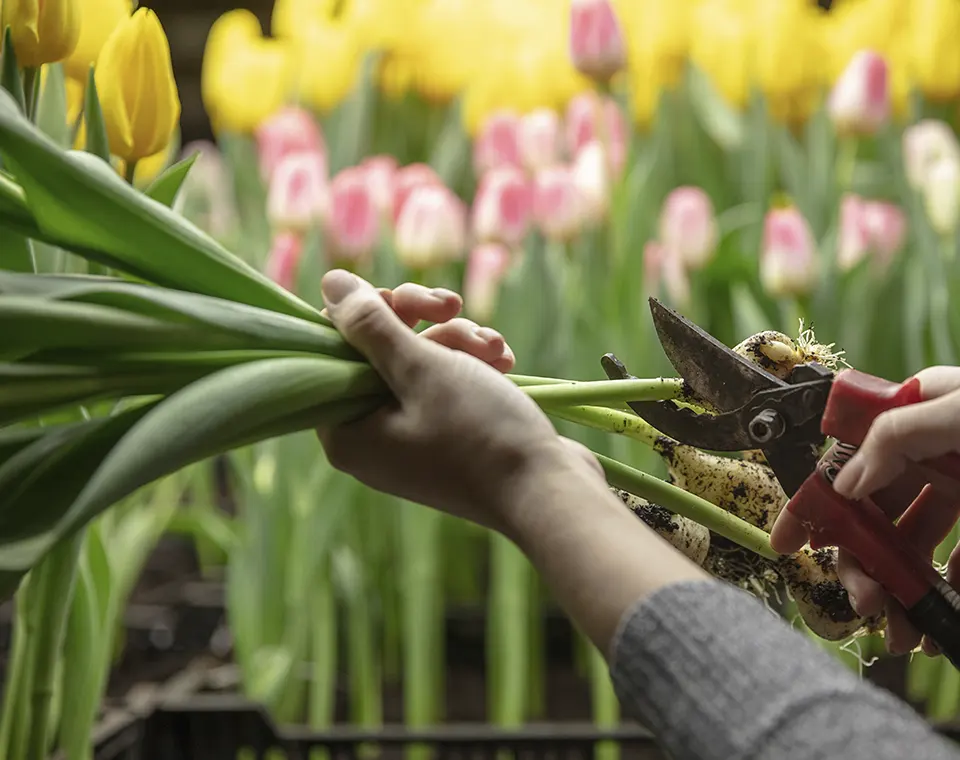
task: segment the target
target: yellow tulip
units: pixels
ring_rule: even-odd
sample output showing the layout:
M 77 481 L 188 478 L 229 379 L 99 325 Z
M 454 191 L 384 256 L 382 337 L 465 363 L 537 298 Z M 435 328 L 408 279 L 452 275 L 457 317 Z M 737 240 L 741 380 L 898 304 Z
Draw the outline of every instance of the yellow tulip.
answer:
M 131 0 L 77 0 L 81 9 L 81 18 L 79 39 L 73 52 L 63 61 L 65 72 L 71 77 L 85 81 L 90 66 L 95 64 L 101 50 L 114 29 L 134 12 Z
M 960 48 L 957 44 L 957 39 L 960 34 L 960 4 L 955 0 L 910 0 L 911 20 L 909 34 L 909 50 L 911 70 L 918 86 L 925 96 L 932 100 L 942 102 L 948 101 L 960 94 Z
M 691 44 L 690 57 L 699 70 L 709 77 L 714 87 L 729 105 L 737 109 L 745 107 L 750 98 L 753 73 L 753 62 L 749 52 L 754 46 L 755 28 L 749 21 L 749 10 L 742 7 L 740 0 L 707 0 L 692 12 L 690 40 Z
M 154 12 L 145 8 L 140 8 L 116 28 L 101 50 L 95 72 L 95 79 L 111 153 L 127 161 L 136 161 L 161 151 L 170 141 L 179 123 L 181 106 L 172 67 L 169 45 L 159 20 Z
M 772 3 L 765 0 L 758 0 L 753 8 L 752 21 L 755 26 L 755 80 L 758 87 L 768 96 L 785 100 L 819 86 L 823 80 L 824 53 L 823 36 L 823 19 L 813 4 L 805 0 L 782 0 Z
M 330 111 L 344 100 L 357 84 L 362 57 L 351 27 L 343 23 L 315 22 L 293 43 L 296 56 L 296 93 L 299 100 L 318 112 L 323 113 Z
M 13 45 L 19 64 L 26 68 L 38 68 L 44 64 L 61 61 L 73 52 L 80 38 L 81 10 L 77 0 L 4 0 L 0 14 L 0 28 L 10 27 Z
M 85 89 L 85 82 L 67 77 L 65 81 L 66 109 L 67 115 L 67 123 L 72 127 L 80 117 L 84 107 Z
M 290 42 L 263 38 L 259 21 L 250 11 L 239 9 L 223 14 L 214 24 L 209 33 L 204 53 L 201 76 L 201 92 L 204 105 L 214 130 L 218 132 L 251 133 L 264 120 L 280 109 L 287 102 L 293 73 Z
M 274 37 L 299 38 L 305 26 L 317 21 L 329 21 L 340 0 L 276 0 L 271 17 L 270 28 Z
M 412 87 L 416 74 L 416 65 L 413 60 L 394 53 L 387 53 L 380 61 L 377 73 L 377 85 L 381 93 L 389 99 L 396 101 L 402 99 Z

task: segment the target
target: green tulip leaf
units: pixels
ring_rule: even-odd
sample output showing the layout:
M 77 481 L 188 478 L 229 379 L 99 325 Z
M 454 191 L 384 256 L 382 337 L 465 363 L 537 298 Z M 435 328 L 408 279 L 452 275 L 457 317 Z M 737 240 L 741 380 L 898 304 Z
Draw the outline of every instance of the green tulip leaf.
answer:
M 199 380 L 165 399 L 107 417 L 45 430 L 44 435 L 28 443 L 0 466 L 0 595 L 11 594 L 20 578 L 60 540 L 74 532 L 109 507 L 152 481 L 214 455 L 274 437 L 352 419 L 381 403 L 385 392 L 381 381 L 369 366 L 318 357 L 261 361 L 229 368 Z
M 0 272 L 0 304 L 5 296 L 19 296 L 33 298 L 41 303 L 45 300 L 67 301 L 113 308 L 144 317 L 187 325 L 224 335 L 239 336 L 242 347 L 293 351 L 298 350 L 351 360 L 360 360 L 360 355 L 346 343 L 333 327 L 259 308 L 217 298 L 121 281 L 117 279 L 76 275 L 28 275 Z M 207 348 L 229 348 L 229 344 L 212 338 L 205 343 Z M 30 336 L 21 336 L 26 343 Z
M 160 285 L 223 298 L 317 321 L 319 312 L 234 255 L 209 236 L 160 203 L 130 187 L 100 160 L 86 153 L 62 150 L 23 117 L 13 97 L 0 91 L 0 154 L 25 193 L 26 201 L 39 228 L 82 256 L 89 250 L 101 254 L 96 262 L 120 269 Z
M 67 123 L 67 107 L 65 74 L 61 63 L 46 64 L 44 77 L 37 104 L 36 122 L 39 129 L 59 146 L 67 149 L 71 144 L 72 125 Z
M 153 180 L 145 192 L 152 199 L 168 207 L 172 207 L 177 195 L 191 168 L 200 154 L 195 153 L 190 156 L 168 167 L 158 176 Z
M 25 101 L 23 85 L 11 35 L 11 30 L 9 26 L 4 27 L 2 52 L 0 56 L 0 86 L 11 95 L 22 113 L 25 108 Z
M 109 164 L 111 156 L 110 147 L 96 85 L 94 68 L 91 66 L 88 72 L 87 81 L 84 99 L 85 148 L 87 152 L 100 158 Z

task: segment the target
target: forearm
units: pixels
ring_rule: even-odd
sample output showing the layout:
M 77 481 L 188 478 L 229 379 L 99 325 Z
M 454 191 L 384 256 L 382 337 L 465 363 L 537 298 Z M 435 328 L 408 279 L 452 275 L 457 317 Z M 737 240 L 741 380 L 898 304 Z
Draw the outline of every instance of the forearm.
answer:
M 960 752 L 940 738 L 911 709 L 887 693 L 863 681 L 806 637 L 791 629 L 753 597 L 724 583 L 713 581 L 676 584 L 650 595 L 627 614 L 613 641 L 611 671 L 618 695 L 626 712 L 653 730 L 672 758 L 706 760 L 792 760 L 802 758 L 843 757 L 849 760 L 892 760 L 911 756 L 928 760 L 959 760 Z
M 959 756 L 902 703 L 868 685 L 747 594 L 709 577 L 630 513 L 588 466 L 572 461 L 562 468 L 549 470 L 513 489 L 508 535 L 524 550 L 573 621 L 610 659 L 613 679 L 625 711 L 652 729 L 675 760 L 764 760 L 842 756 L 852 759 L 884 760 L 912 755 L 930 760 L 959 760 Z
M 707 579 L 706 573 L 672 547 L 633 515 L 610 491 L 603 479 L 578 457 L 572 457 L 552 469 L 549 476 L 530 477 L 511 491 L 512 502 L 504 512 L 511 516 L 507 534 L 530 559 L 559 603 L 583 633 L 604 653 L 609 652 L 611 640 L 624 614 L 640 600 L 666 585 L 692 579 Z

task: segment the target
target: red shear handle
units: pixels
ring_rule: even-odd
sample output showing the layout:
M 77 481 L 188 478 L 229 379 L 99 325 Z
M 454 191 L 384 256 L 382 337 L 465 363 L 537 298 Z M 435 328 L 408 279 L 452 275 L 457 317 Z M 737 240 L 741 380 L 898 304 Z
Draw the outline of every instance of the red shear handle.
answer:
M 846 550 L 859 560 L 865 571 L 906 608 L 912 608 L 941 580 L 933 566 L 905 541 L 887 515 L 869 499 L 855 502 L 846 500 L 834 491 L 831 483 L 836 466 L 827 456 L 792 498 L 787 507 L 809 531 L 811 547 L 837 546 Z
M 822 418 L 821 432 L 842 442 L 856 446 L 861 445 L 876 417 L 889 410 L 923 401 L 919 380 L 913 377 L 901 384 L 889 381 L 855 370 L 842 370 L 834 379 Z M 920 463 L 923 468 L 939 473 L 955 483 L 960 485 L 960 454 L 952 453 Z

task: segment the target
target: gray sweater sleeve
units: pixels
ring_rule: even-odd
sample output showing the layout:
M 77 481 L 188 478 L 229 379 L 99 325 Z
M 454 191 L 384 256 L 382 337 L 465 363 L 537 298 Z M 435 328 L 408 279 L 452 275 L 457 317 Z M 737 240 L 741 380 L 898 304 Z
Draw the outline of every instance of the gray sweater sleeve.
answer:
M 625 615 L 612 644 L 611 675 L 625 712 L 655 733 L 663 749 L 675 760 L 788 760 L 838 758 L 849 760 L 900 760 L 911 757 L 927 760 L 960 760 L 960 750 L 936 734 L 910 708 L 890 694 L 863 681 L 804 636 L 790 628 L 753 597 L 720 581 L 698 581 L 669 586 L 639 603 Z

